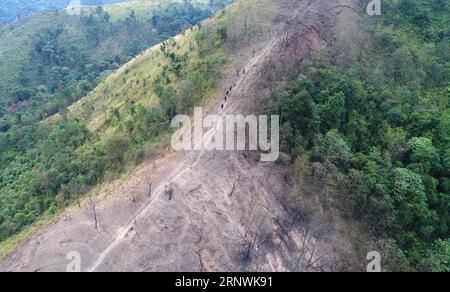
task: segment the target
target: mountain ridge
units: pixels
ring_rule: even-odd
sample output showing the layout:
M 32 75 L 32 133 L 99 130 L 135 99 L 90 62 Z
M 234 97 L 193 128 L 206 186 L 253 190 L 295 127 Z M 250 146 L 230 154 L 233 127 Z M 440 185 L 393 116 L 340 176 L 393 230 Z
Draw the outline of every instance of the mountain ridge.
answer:
M 354 262 L 346 266 L 334 248 L 346 249 L 345 255 L 350 252 L 350 243 L 334 231 L 325 236 L 315 232 L 309 232 L 311 225 L 288 203 L 289 193 L 296 193 L 294 184 L 286 182 L 286 171 L 275 164 L 257 163 L 257 153 L 238 153 L 202 152 L 196 153 L 174 152 L 147 162 L 120 183 L 123 187 L 104 192 L 71 211 L 67 222 L 62 217 L 46 228 L 50 233 L 43 232 L 19 249 L 17 253 L 2 264 L 2 270 L 63 270 L 65 258 L 58 259 L 58 265 L 46 265 L 44 258 L 56 259 L 45 252 L 60 253 L 66 249 L 79 250 L 85 263 L 83 270 L 92 271 L 138 270 L 149 271 L 174 271 L 261 270 L 265 271 L 302 270 L 330 270 L 355 269 Z M 269 92 L 270 84 L 281 81 L 277 73 L 284 72 L 292 64 L 291 70 L 300 70 L 302 62 L 316 55 L 324 45 L 324 36 L 317 28 L 323 19 L 328 27 L 333 27 L 337 13 L 353 2 L 347 1 L 331 4 L 326 1 L 297 2 L 289 1 L 239 1 L 224 12 L 235 17 L 227 27 L 231 30 L 237 19 L 248 19 L 249 15 L 280 29 L 273 36 L 256 40 L 239 37 L 233 42 L 233 35 L 229 34 L 227 39 L 232 49 L 234 61 L 224 69 L 224 77 L 220 83 L 212 86 L 214 92 L 204 111 L 217 114 L 222 102 L 222 89 L 231 83 L 236 85 L 230 102 L 220 114 L 253 114 L 261 110 L 258 99 Z M 168 202 L 164 197 L 163 191 L 167 181 L 175 185 L 174 200 Z M 120 70 L 118 74 L 132 74 L 140 60 L 158 52 L 150 51 L 125 69 Z M 94 205 L 100 217 L 99 230 L 94 230 L 90 208 Z M 205 23 L 198 29 L 215 34 L 217 26 Z M 239 190 L 228 195 L 239 172 Z M 249 63 L 239 65 L 239 59 L 248 55 Z M 148 182 L 154 183 L 155 187 L 148 198 Z M 208 131 L 203 139 L 208 142 L 215 131 Z M 340 238 L 333 244 L 326 244 L 329 237 Z M 41 247 L 38 251 L 30 249 L 37 241 Z M 257 13 L 256 7 L 260 7 L 267 15 Z M 304 21 L 300 30 L 297 22 L 298 18 Z M 322 17 L 322 9 L 330 18 Z M 237 75 L 244 67 L 246 73 Z M 299 260 L 298 253 L 304 254 Z M 56 247 L 51 242 L 61 244 Z
M 205 1 L 195 1 L 195 6 L 178 4 L 179 1 L 162 1 L 135 2 L 137 4 L 126 3 L 86 9 L 81 16 L 69 16 L 62 12 L 51 12 L 34 15 L 13 24 L 6 25 L 0 31 L 0 71 L 4 77 L 0 80 L 0 130 L 5 133 L 12 125 L 20 124 L 28 125 L 52 115 L 78 99 L 95 87 L 98 83 L 130 58 L 136 55 L 150 45 L 156 44 L 207 17 L 217 8 L 201 4 Z M 215 2 L 219 6 L 230 1 L 226 0 Z
M 369 253 L 382 255 L 382 271 L 448 271 L 450 267 L 449 213 L 450 195 L 450 143 L 449 34 L 449 6 L 446 1 L 406 0 L 383 0 L 383 15 L 369 17 L 366 12 L 366 1 L 352 0 L 327 1 L 259 0 L 240 0 L 207 20 L 143 52 L 107 78 L 71 107 L 40 123 L 35 129 L 49 133 L 17 163 L 0 174 L 2 184 L 7 183 L 0 191 L 0 238 L 7 238 L 0 246 L 0 271 L 64 271 L 67 265 L 66 253 L 79 255 L 82 261 L 81 271 L 365 271 Z M 217 139 L 221 122 L 227 115 L 279 115 L 280 123 L 281 152 L 276 162 L 262 162 L 260 151 L 206 151 Z M 176 151 L 170 147 L 173 130 L 169 124 L 176 115 L 193 115 L 193 107 L 203 107 L 203 115 L 213 115 L 214 121 L 202 134 L 202 151 Z M 11 231 L 34 218 L 38 213 L 52 218 L 51 222 L 43 221 L 15 237 L 8 237 Z M 22 137 L 9 135 L 6 141 L 0 136 L 0 150 L 10 143 L 20 145 Z M 235 129 L 226 128 L 225 134 L 235 137 Z M 155 17 L 152 22 L 164 25 L 164 18 Z

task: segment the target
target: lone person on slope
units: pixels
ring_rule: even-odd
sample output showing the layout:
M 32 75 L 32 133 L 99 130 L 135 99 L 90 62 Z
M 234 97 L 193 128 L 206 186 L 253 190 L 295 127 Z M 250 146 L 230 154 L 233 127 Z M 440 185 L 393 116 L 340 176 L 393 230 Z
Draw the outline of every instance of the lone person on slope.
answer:
M 165 194 L 168 198 L 169 202 L 170 201 L 172 200 L 173 192 L 173 188 L 171 184 L 169 183 L 168 183 L 165 188 Z

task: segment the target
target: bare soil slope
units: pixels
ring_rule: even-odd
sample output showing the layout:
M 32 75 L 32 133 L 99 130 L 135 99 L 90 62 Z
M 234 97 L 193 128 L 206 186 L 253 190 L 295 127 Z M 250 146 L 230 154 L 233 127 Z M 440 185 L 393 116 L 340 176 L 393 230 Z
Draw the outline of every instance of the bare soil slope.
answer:
M 128 177 L 114 183 L 108 191 L 71 209 L 17 249 L 0 267 L 4 271 L 65 271 L 68 261 L 65 256 L 73 250 L 81 254 L 83 271 L 288 271 L 346 270 L 356 268 L 344 261 L 343 256 L 351 253 L 352 245 L 335 230 L 318 226 L 311 227 L 307 218 L 289 206 L 289 197 L 297 191 L 286 167 L 279 163 L 261 163 L 257 152 L 194 151 L 170 153 L 145 164 Z M 224 110 L 219 109 L 224 96 L 221 91 L 205 112 L 222 116 L 229 114 L 258 114 L 260 98 L 271 93 L 276 83 L 300 72 L 302 63 L 328 47 L 333 37 L 339 17 L 344 10 L 346 15 L 355 9 L 356 1 L 350 0 L 276 1 L 280 14 L 273 20 L 274 32 L 235 54 L 236 65 L 247 71 L 238 77 L 232 71 L 223 82 L 223 87 L 236 84 L 233 93 Z M 164 192 L 165 185 L 170 182 L 174 185 L 174 198 L 169 201 Z M 214 126 L 205 132 L 203 142 L 208 144 L 215 132 Z M 98 223 L 98 229 L 94 229 L 94 208 Z M 149 195 L 149 182 L 153 188 Z

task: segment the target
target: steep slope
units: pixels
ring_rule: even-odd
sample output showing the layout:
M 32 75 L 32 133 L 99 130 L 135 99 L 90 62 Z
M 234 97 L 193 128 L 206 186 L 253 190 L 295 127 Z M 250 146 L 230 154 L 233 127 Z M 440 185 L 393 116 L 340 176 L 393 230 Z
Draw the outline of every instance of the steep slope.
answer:
M 82 269 L 88 271 L 225 271 L 234 270 L 273 271 L 296 270 L 356 270 L 350 241 L 341 235 L 336 226 L 319 224 L 306 214 L 299 213 L 292 201 L 298 193 L 286 168 L 278 163 L 261 163 L 257 152 L 233 152 L 196 151 L 170 153 L 148 161 L 127 176 L 107 186 L 93 190 L 90 199 L 71 209 L 21 246 L 0 266 L 0 270 L 41 271 L 66 270 L 66 254 L 74 250 L 81 254 Z M 229 114 L 256 114 L 262 112 L 261 99 L 271 95 L 279 82 L 297 75 L 302 67 L 302 63 L 329 48 L 335 30 L 339 31 L 340 15 L 357 17 L 357 3 L 351 0 L 329 1 L 252 1 L 239 1 L 214 19 L 203 24 L 201 30 L 214 33 L 225 25 L 228 39 L 223 48 L 226 57 L 209 77 L 212 81 L 200 95 L 193 97 L 196 103 L 209 101 L 204 112 L 223 116 Z M 164 71 L 162 62 L 169 62 L 157 48 L 153 48 L 129 63 L 97 88 L 95 92 L 79 103 L 88 102 L 94 109 L 88 119 L 90 128 L 100 135 L 121 128 L 102 116 L 103 104 L 115 103 L 120 117 L 125 110 L 127 98 L 136 98 L 135 102 L 156 107 L 164 103 L 164 96 L 148 92 L 153 99 L 139 94 L 146 91 L 144 84 L 130 97 L 126 87 L 117 85 L 119 79 L 128 82 L 150 70 Z M 176 38 L 175 52 L 191 45 L 189 39 L 199 34 L 197 28 L 183 36 Z M 219 110 L 223 100 L 223 88 L 234 85 L 233 94 L 223 110 Z M 164 195 L 164 188 L 170 181 L 174 186 L 174 200 L 168 200 Z M 203 143 L 208 145 L 215 134 L 216 124 L 203 135 Z M 79 116 L 81 105 L 74 105 L 71 115 Z M 208 54 L 214 54 L 218 48 L 207 49 Z M 194 49 L 194 54 L 205 54 Z M 154 86 L 162 83 L 148 82 Z
M 137 6 L 138 10 L 132 10 L 133 4 L 109 6 L 103 9 L 98 7 L 76 19 L 60 14 L 50 14 L 42 24 L 38 15 L 32 21 L 7 27 L 18 27 L 10 33 L 5 28 L 6 39 L 14 42 L 0 43 L 0 47 L 8 49 L 0 58 L 3 62 L 0 67 L 5 73 L 0 80 L 12 89 L 13 97 L 9 96 L 7 89 L 0 92 L 0 138 L 0 242 L 16 234 L 48 212 L 53 213 L 80 193 L 84 194 L 89 187 L 103 180 L 107 169 L 115 168 L 102 153 L 92 148 L 99 139 L 91 135 L 80 120 L 83 116 L 60 120 L 55 124 L 39 121 L 58 111 L 65 113 L 68 106 L 83 96 L 102 80 L 143 47 L 174 34 L 209 16 L 214 8 L 197 1 L 195 6 L 163 1 L 146 1 L 147 6 Z M 126 10 L 128 16 L 114 21 L 110 19 L 111 15 L 107 12 L 112 7 L 116 13 Z M 94 166 L 84 162 L 73 168 L 77 159 L 86 154 L 97 156 L 86 159 L 99 165 Z M 147 141 L 151 135 L 147 134 L 133 141 L 134 146 Z M 20 76 L 19 80 L 7 81 L 16 74 Z M 37 178 L 50 173 L 49 180 Z M 83 113 L 88 113 L 91 108 L 85 107 Z M 229 1 L 215 1 L 215 5 Z M 144 11 L 154 13 L 148 16 Z M 51 23 L 54 15 L 56 23 Z M 29 28 L 32 35 L 27 34 Z
M 191 5 L 186 4 L 182 1 L 152 0 L 142 0 L 105 6 L 101 9 L 93 6 L 81 6 L 81 16 L 67 15 L 65 11 L 42 13 L 27 17 L 0 30 L 0 124 L 0 129 L 3 133 L 15 124 L 30 124 L 47 117 L 63 109 L 95 87 L 101 79 L 146 48 L 170 37 L 186 29 L 211 15 L 211 13 L 230 1 L 218 1 L 211 7 L 203 0 L 190 1 Z
M 450 168 L 449 91 L 450 77 L 450 7 L 448 2 L 442 1 L 411 0 L 393 1 L 385 0 L 383 4 L 383 14 L 377 17 L 368 17 L 364 19 L 366 37 L 353 38 L 352 42 L 343 43 L 335 42 L 334 47 L 342 47 L 341 53 L 323 56 L 302 71 L 296 80 L 289 83 L 278 92 L 270 110 L 282 114 L 283 150 L 297 158 L 296 162 L 298 171 L 336 189 L 336 194 L 319 193 L 317 197 L 340 209 L 364 223 L 365 228 L 377 237 L 364 247 L 377 243 L 373 248 L 382 254 L 383 271 L 429 271 L 441 272 L 450 270 Z

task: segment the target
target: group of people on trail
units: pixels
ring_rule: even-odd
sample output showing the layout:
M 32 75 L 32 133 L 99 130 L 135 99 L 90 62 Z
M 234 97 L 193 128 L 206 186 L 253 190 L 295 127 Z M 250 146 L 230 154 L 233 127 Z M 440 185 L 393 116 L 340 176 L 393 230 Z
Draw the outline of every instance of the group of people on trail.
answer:
M 233 87 L 237 85 L 236 84 L 233 86 L 229 86 L 231 87 L 225 89 L 226 93 L 224 98 L 224 102 L 222 103 L 221 104 L 221 109 L 223 110 L 225 106 L 226 103 L 231 96 L 233 88 Z M 245 74 L 246 73 L 246 69 L 245 68 L 242 70 L 242 74 Z
M 231 87 L 225 89 L 226 93 L 224 98 L 224 102 L 221 105 L 221 109 L 224 109 L 226 103 L 231 96 L 232 90 L 233 90 L 233 86 L 229 86 Z
M 224 102 L 222 103 L 221 104 L 221 109 L 224 109 L 226 103 L 231 96 L 233 89 L 236 85 L 235 83 L 235 85 L 228 87 L 225 90 L 226 94 L 225 92 Z M 169 201 L 171 201 L 173 196 L 174 191 L 173 187 L 171 183 L 168 183 L 165 188 L 165 194 Z M 243 69 L 242 73 L 244 74 L 246 73 L 246 69 Z
M 221 109 L 224 109 L 225 105 L 228 100 L 228 99 L 231 95 L 231 92 L 233 88 L 232 86 L 229 88 L 227 88 L 225 89 L 226 93 L 224 98 L 224 102 L 221 105 Z

